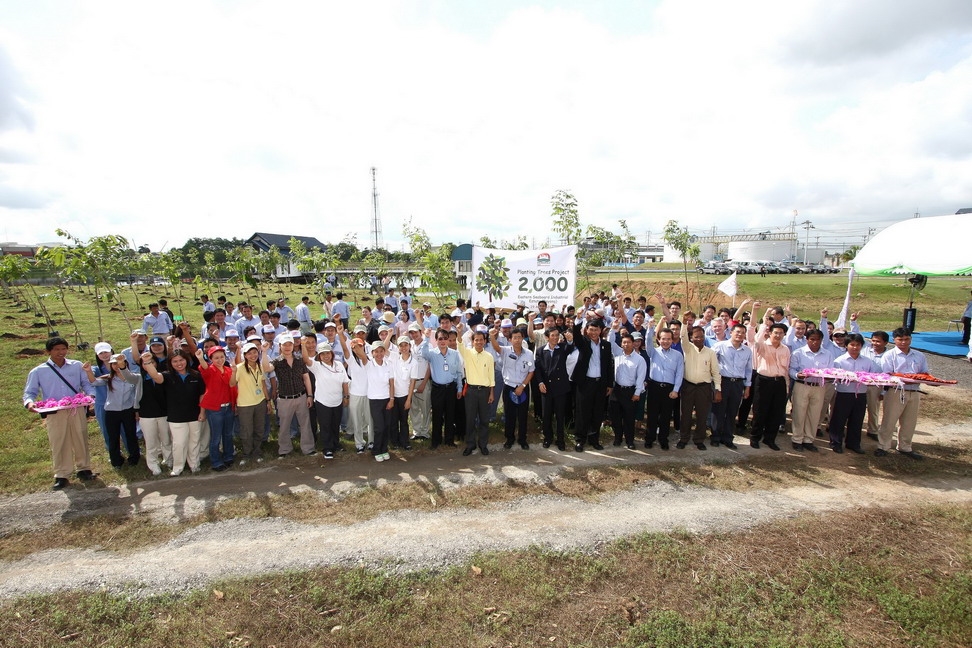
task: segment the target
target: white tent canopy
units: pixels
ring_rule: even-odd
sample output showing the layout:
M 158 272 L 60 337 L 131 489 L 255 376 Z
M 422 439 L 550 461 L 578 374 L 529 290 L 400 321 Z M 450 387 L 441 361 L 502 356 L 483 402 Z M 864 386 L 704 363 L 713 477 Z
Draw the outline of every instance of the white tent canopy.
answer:
M 909 219 L 893 224 L 872 238 L 857 254 L 851 264 L 858 275 L 898 275 L 902 274 L 945 275 L 972 274 L 972 214 L 962 214 Z

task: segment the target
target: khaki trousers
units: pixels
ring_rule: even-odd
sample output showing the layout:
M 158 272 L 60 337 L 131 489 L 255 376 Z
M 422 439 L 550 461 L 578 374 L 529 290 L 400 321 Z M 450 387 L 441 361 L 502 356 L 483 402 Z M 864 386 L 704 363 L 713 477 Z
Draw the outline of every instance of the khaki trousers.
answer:
M 877 435 L 879 431 L 879 417 L 881 406 L 881 396 L 884 392 L 882 387 L 874 386 L 869 386 L 867 390 L 867 433 Z
M 154 471 L 159 469 L 159 456 L 161 455 L 165 463 L 172 465 L 172 441 L 167 419 L 163 417 L 153 417 L 151 418 L 140 418 L 139 422 L 142 430 L 146 448 L 145 453 L 146 463 L 149 469 Z
M 798 444 L 813 443 L 820 421 L 825 400 L 828 394 L 827 386 L 795 382 L 793 387 L 791 417 L 792 421 L 792 442 Z
M 61 410 L 48 414 L 45 420 L 49 441 L 51 447 L 55 478 L 68 478 L 74 471 L 90 470 L 90 456 L 87 433 L 86 407 Z
M 411 407 L 409 411 L 409 419 L 413 435 L 419 437 L 430 437 L 431 433 L 431 384 L 427 384 L 423 392 L 412 394 Z
M 912 440 L 915 430 L 920 405 L 921 395 L 918 391 L 890 390 L 885 393 L 882 423 L 880 428 L 878 445 L 881 450 L 890 450 L 893 437 L 897 434 L 897 450 L 904 452 L 912 452 Z

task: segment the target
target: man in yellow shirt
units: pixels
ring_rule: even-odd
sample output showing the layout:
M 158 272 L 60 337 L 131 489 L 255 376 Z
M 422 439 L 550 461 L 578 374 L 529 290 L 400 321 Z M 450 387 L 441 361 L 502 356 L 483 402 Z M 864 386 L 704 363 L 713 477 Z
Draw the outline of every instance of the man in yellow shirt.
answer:
M 705 450 L 706 425 L 712 402 L 721 402 L 721 377 L 717 355 L 712 349 L 705 346 L 705 333 L 702 327 L 692 327 L 689 332 L 691 344 L 685 346 L 683 350 L 685 365 L 681 392 L 681 416 L 680 439 L 676 446 L 679 450 L 685 448 L 690 437 L 699 450 Z M 693 415 L 695 427 L 692 433 Z
M 473 349 L 461 345 L 457 346 L 463 358 L 467 387 L 465 402 L 466 430 L 466 447 L 463 452 L 464 457 L 471 455 L 474 449 L 478 446 L 482 455 L 488 455 L 488 436 L 489 406 L 494 399 L 493 390 L 495 385 L 494 362 L 493 356 L 485 351 L 486 335 L 485 330 L 476 330 L 472 337 Z

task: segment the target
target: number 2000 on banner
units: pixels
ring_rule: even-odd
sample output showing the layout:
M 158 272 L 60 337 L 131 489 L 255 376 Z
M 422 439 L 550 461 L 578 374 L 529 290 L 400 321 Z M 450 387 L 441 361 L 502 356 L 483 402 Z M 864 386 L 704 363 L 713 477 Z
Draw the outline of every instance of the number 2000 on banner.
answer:
M 552 292 L 556 290 L 562 292 L 566 291 L 568 286 L 568 279 L 562 276 L 558 277 L 551 276 L 534 278 L 532 282 L 532 290 L 531 290 L 529 277 L 524 277 L 520 276 L 519 281 L 518 292 Z

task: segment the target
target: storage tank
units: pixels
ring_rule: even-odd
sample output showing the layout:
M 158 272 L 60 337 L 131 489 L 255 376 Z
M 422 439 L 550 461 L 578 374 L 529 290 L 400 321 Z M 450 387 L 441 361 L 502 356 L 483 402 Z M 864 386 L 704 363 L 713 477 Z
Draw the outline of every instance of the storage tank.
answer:
M 726 244 L 728 258 L 734 261 L 757 261 L 761 260 L 772 261 L 780 261 L 790 258 L 794 251 L 793 241 L 783 240 L 760 240 L 758 241 L 733 241 Z

